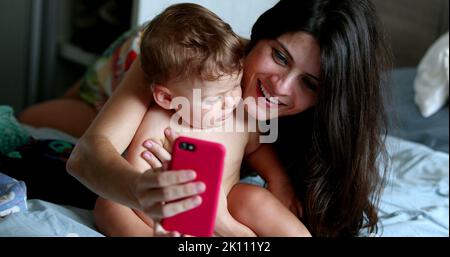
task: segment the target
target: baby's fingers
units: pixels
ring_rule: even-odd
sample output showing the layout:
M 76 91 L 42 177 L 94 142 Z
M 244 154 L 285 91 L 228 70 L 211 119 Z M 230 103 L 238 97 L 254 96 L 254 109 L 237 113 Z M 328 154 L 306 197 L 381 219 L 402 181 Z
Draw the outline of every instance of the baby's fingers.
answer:
M 143 153 L 151 156 L 151 155 L 161 163 L 171 161 L 171 155 L 169 151 L 168 151 L 163 147 L 157 143 L 151 140 L 146 140 L 143 145 L 147 150 L 147 151 Z
M 163 167 L 163 166 L 162 162 L 151 153 L 146 151 L 142 153 L 142 158 L 150 165 L 150 169 L 154 169 L 152 170 L 158 169 Z
M 167 139 L 168 145 L 168 149 L 172 149 L 174 141 L 179 137 L 178 133 L 177 133 L 173 130 L 170 128 L 166 128 L 164 131 L 166 139 Z

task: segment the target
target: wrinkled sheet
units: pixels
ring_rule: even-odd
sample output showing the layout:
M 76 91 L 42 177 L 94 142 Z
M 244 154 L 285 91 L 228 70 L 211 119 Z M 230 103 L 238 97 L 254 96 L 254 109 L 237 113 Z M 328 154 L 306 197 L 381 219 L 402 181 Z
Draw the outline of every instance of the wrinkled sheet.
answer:
M 380 230 L 375 236 L 449 236 L 449 155 L 446 153 L 435 151 L 428 147 L 417 143 L 403 140 L 393 137 L 389 137 L 387 141 L 387 146 L 391 160 L 391 165 L 388 180 L 381 199 L 379 214 L 380 218 Z
M 12 214 L 4 218 L 0 218 L 0 237 L 76 237 L 80 236 L 87 237 L 96 237 L 103 236 L 95 230 L 93 212 L 89 210 L 85 210 L 73 207 L 58 205 L 39 200 L 28 200 L 28 211 L 20 212 Z

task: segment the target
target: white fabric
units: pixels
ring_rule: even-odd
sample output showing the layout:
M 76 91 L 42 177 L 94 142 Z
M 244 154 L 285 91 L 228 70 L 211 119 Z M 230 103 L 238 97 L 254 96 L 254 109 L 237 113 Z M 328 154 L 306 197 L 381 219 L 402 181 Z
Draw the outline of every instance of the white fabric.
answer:
M 438 111 L 446 104 L 449 94 L 449 32 L 440 37 L 429 49 L 419 64 L 418 71 L 414 86 L 415 92 L 415 101 L 424 117 L 429 117 Z

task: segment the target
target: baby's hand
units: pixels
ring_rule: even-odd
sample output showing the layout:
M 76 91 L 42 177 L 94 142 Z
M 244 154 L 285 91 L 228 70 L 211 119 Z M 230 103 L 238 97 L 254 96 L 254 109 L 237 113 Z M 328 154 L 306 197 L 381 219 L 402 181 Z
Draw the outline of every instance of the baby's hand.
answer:
M 166 137 L 165 145 L 163 146 L 151 140 L 146 140 L 142 145 L 148 150 L 142 153 L 142 158 L 150 165 L 149 169 L 155 169 L 160 168 L 167 169 L 172 157 L 170 151 L 174 142 L 178 136 L 176 132 L 169 128 L 166 128 L 164 132 Z

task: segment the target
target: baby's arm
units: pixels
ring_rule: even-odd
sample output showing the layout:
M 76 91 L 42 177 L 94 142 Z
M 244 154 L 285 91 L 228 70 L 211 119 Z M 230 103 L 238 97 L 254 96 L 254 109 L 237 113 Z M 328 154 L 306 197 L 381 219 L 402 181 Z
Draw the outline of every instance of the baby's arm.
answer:
M 268 184 L 268 190 L 274 194 L 279 200 L 297 216 L 301 216 L 301 206 L 296 196 L 295 191 L 289 179 L 287 172 L 283 167 L 271 145 L 267 144 L 259 144 L 259 133 L 251 133 L 249 141 L 246 148 L 246 160 L 250 167 L 258 173 Z
M 118 237 L 129 237 L 133 236 L 137 237 L 148 236 L 153 236 L 153 226 L 152 222 L 146 222 L 142 219 L 131 209 L 122 205 L 103 198 L 98 197 L 94 210 L 95 223 L 100 232 L 107 236 Z

